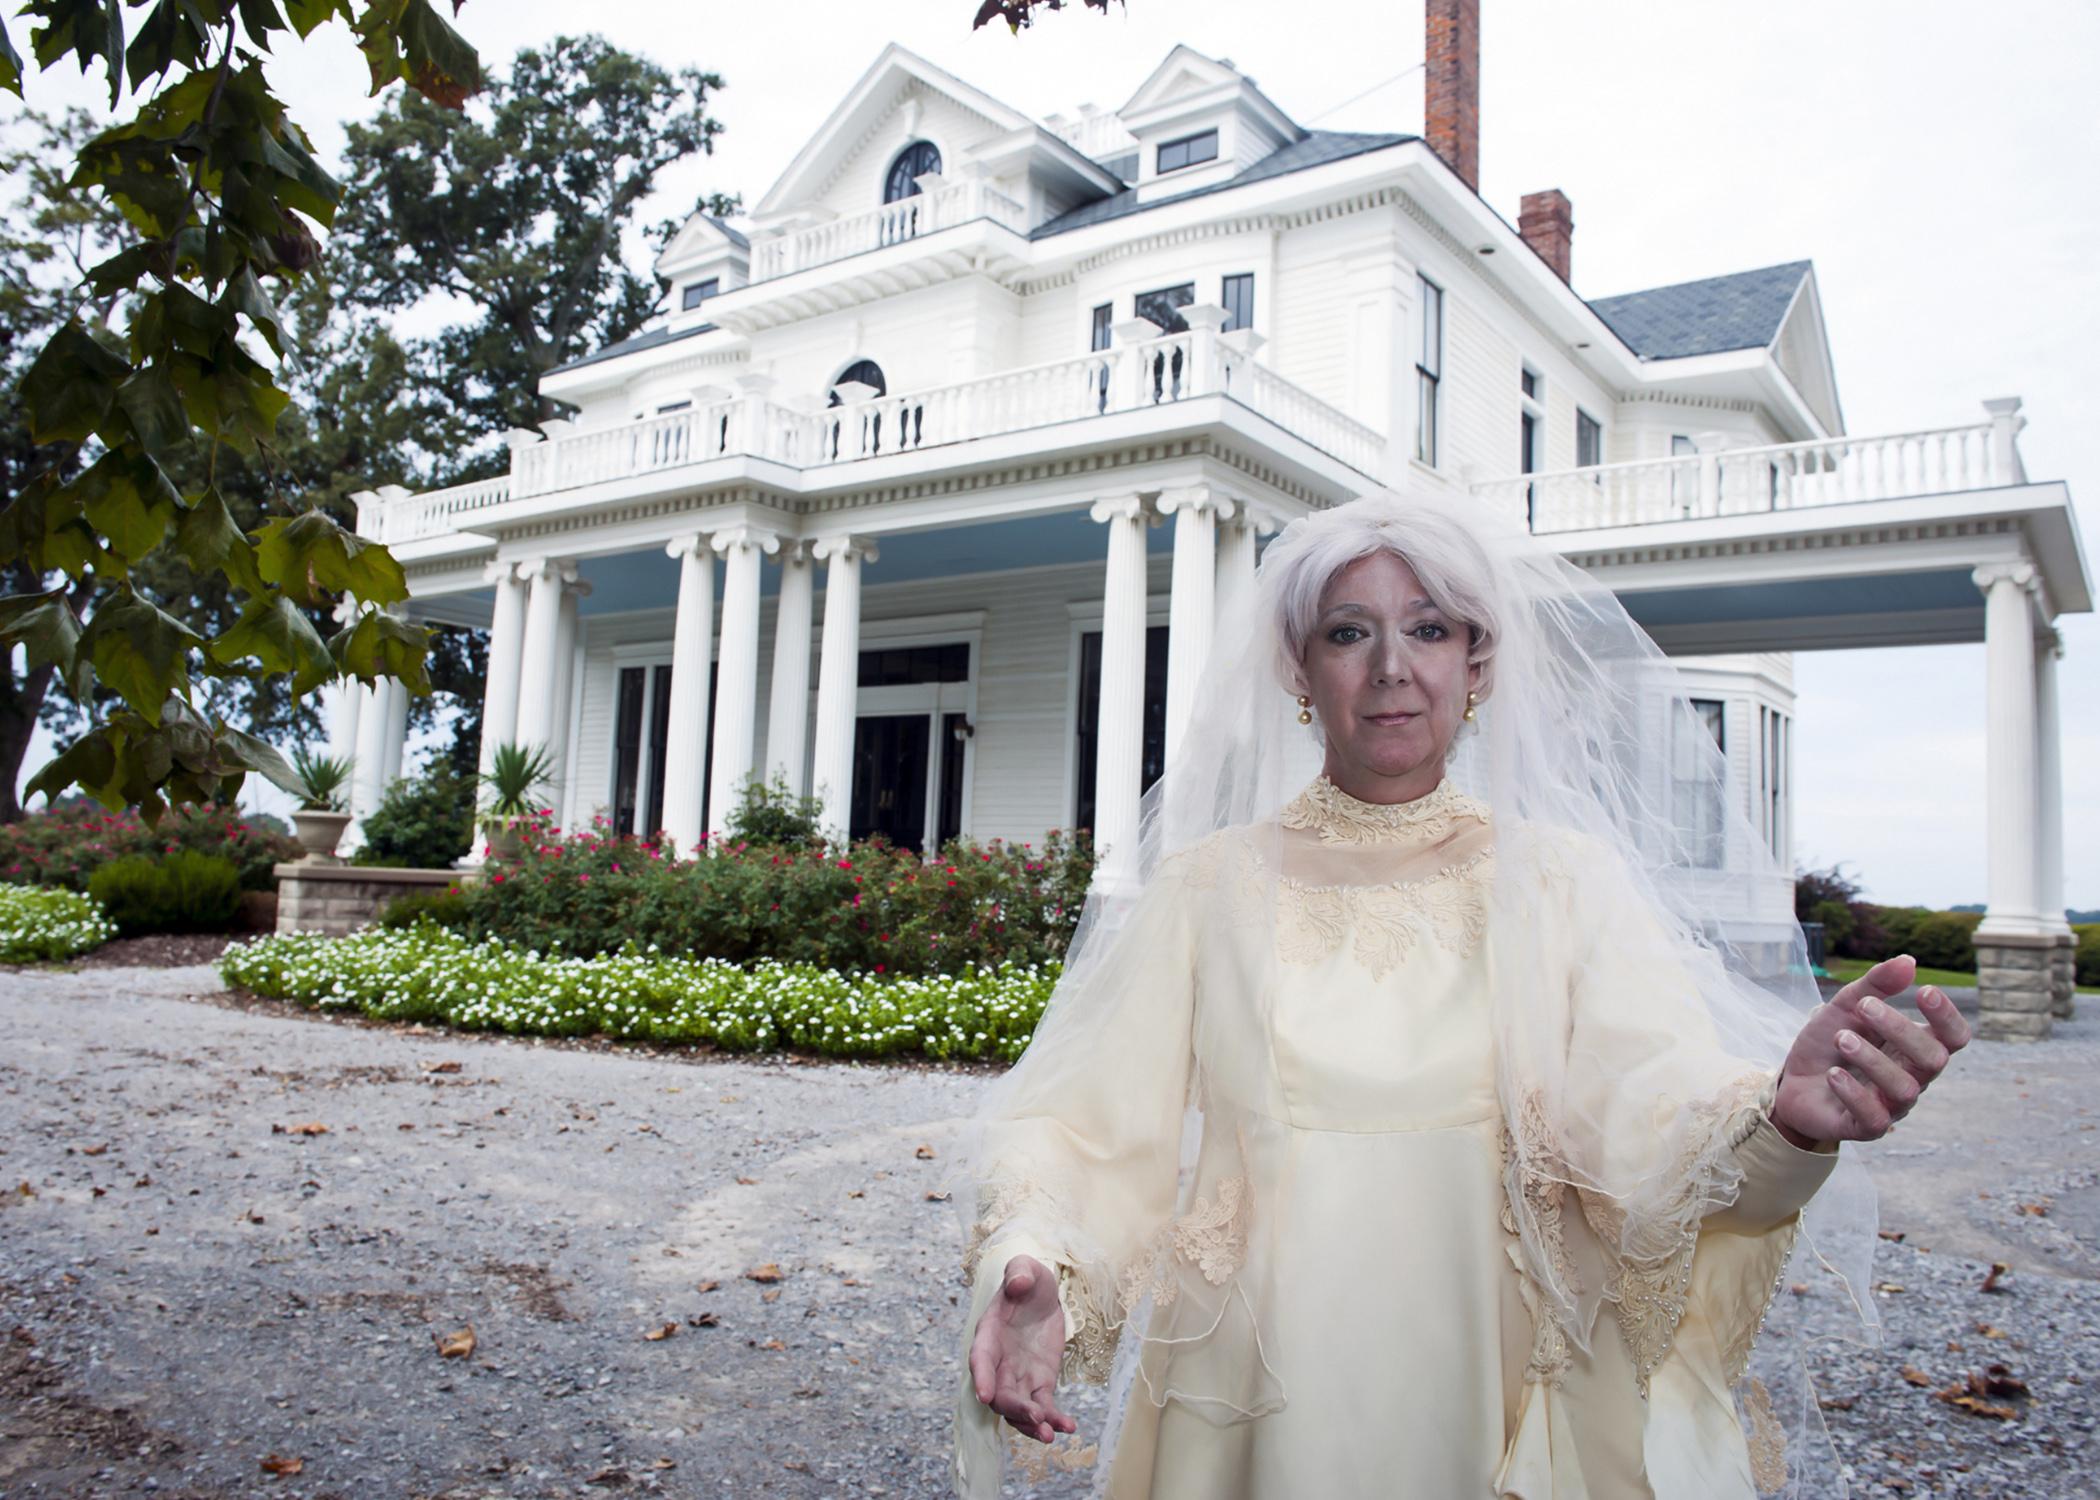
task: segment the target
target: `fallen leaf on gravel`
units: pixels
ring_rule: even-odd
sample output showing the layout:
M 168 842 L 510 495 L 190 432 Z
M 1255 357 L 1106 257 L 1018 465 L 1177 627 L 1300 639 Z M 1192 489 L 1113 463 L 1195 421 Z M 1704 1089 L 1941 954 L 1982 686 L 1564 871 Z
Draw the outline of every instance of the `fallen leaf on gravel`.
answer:
M 1880 1239 L 1899 1243 L 1904 1240 L 1906 1232 L 1902 1231 L 1891 1231 L 1886 1229 L 1877 1231 Z
M 823 1394 L 821 1388 L 811 1387 L 797 1388 L 792 1393 L 795 1397 L 804 1398 L 812 1398 L 819 1397 Z
M 1995 1396 L 2029 1395 L 2029 1387 L 2003 1363 L 1992 1363 L 1986 1367 L 1983 1379 L 1986 1393 Z
M 25 1198 L 37 1196 L 36 1190 L 26 1178 L 20 1182 L 16 1191 L 20 1196 Z
M 152 1181 L 150 1175 L 143 1174 L 134 1182 L 134 1187 L 146 1187 L 151 1185 Z
M 714 1327 L 719 1326 L 720 1320 L 718 1315 L 712 1312 L 704 1312 L 688 1320 L 689 1324 L 696 1327 Z
M 760 1283 L 775 1283 L 783 1279 L 783 1274 L 778 1264 L 769 1262 L 745 1272 L 745 1278 Z
M 777 1301 L 781 1294 L 780 1289 L 777 1288 L 762 1292 L 762 1301 L 769 1303 Z
M 706 1280 L 698 1283 L 697 1290 L 702 1293 L 710 1292 L 719 1288 L 720 1284 L 719 1280 Z
M 676 1461 L 667 1457 L 660 1457 L 654 1461 L 653 1467 L 659 1470 L 667 1470 L 676 1467 Z
M 854 1199 L 860 1199 L 865 1197 L 864 1190 L 848 1190 L 847 1197 Z
M 2001 1276 L 2009 1273 L 2011 1269 L 2007 1263 L 1993 1262 L 1979 1289 L 1983 1292 L 1989 1293 L 2002 1291 L 1998 1284 Z
M 306 1122 L 288 1126 L 274 1123 L 271 1129 L 273 1134 L 287 1134 L 303 1136 L 313 1136 L 328 1133 L 329 1127 L 319 1122 Z
M 745 1176 L 738 1176 L 734 1179 L 738 1185 L 757 1185 L 758 1179 Z
M 1854 1407 L 1857 1397 L 1841 1397 L 1819 1398 L 1818 1404 L 1820 1408 L 1827 1410 L 1849 1411 Z
M 930 1145 L 922 1144 L 915 1151 L 916 1158 L 923 1160 L 930 1160 L 935 1158 L 936 1153 Z
M 809 1466 L 806 1462 L 793 1460 L 783 1461 L 783 1467 L 795 1472 L 804 1473 L 810 1472 Z
M 427 1066 L 422 1070 L 427 1074 L 456 1074 L 462 1070 L 462 1064 L 455 1060 L 445 1060 Z
M 1809 1284 L 1805 1283 L 1790 1283 L 1789 1288 L 1790 1293 L 1797 1296 L 1807 1295 L 1810 1289 Z
M 608 1467 L 589 1476 L 585 1482 L 589 1484 L 610 1487 L 623 1487 L 632 1482 L 631 1477 L 625 1470 L 617 1467 Z
M 91 1196 L 97 1198 L 106 1195 L 107 1189 L 100 1186 L 91 1186 Z
M 2038 1217 L 2046 1216 L 2053 1205 L 2053 1201 L 2047 1198 L 2038 1201 L 2021 1203 L 2017 1205 L 2017 1212 L 2021 1214 Z
M 1901 1368 L 1900 1373 L 1903 1379 L 1910 1384 L 1917 1387 L 1929 1387 L 1932 1383 L 1932 1378 L 1913 1366 L 1906 1365 Z
M 661 1341 L 670 1337 L 676 1333 L 678 1325 L 674 1319 L 644 1332 L 643 1338 L 648 1341 Z
M 1903 1284 L 1885 1281 L 1874 1284 L 1874 1290 L 1890 1294 L 1902 1293 L 1908 1290 Z
M 2005 1331 L 1987 1322 L 1977 1322 L 1975 1326 L 1975 1331 L 1985 1337 L 1993 1339 L 2004 1339 L 2010 1337 Z
M 472 1326 L 468 1326 L 447 1335 L 433 1335 L 437 1351 L 443 1358 L 457 1358 L 471 1356 L 475 1350 L 477 1342 Z
M 260 1466 L 265 1472 L 282 1476 L 294 1476 L 303 1471 L 303 1459 L 292 1457 L 284 1457 L 271 1453 L 260 1459 Z
M 107 1142 L 80 1148 L 80 1154 L 87 1156 L 98 1156 L 104 1154 L 107 1149 Z
M 243 1215 L 244 1221 L 256 1224 L 266 1223 L 265 1217 L 250 1209 Z
M 847 1277 L 842 1280 L 841 1285 L 849 1287 L 864 1287 L 870 1284 L 866 1282 L 852 1277 Z
M 946 1202 L 951 1200 L 952 1194 L 944 1191 L 928 1191 L 925 1195 L 925 1200 L 931 1202 Z
M 404 1122 L 397 1125 L 397 1130 L 402 1131 L 411 1131 L 417 1128 L 414 1123 Z
M 767 1350 L 784 1351 L 786 1347 L 783 1341 L 776 1338 L 766 1341 L 758 1346 Z
M 2014 1407 L 1985 1399 L 1991 1396 L 2025 1395 L 2028 1387 L 2003 1365 L 1994 1364 L 1982 1375 L 1971 1372 L 1964 1380 L 1934 1392 L 1936 1398 L 1954 1407 L 1991 1420 L 2010 1420 L 2019 1415 Z

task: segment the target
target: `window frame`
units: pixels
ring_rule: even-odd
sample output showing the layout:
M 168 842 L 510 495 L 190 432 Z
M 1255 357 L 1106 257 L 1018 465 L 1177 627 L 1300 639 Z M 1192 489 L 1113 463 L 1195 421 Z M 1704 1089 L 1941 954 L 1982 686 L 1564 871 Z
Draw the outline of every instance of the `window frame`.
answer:
M 915 178 L 928 173 L 941 173 L 945 158 L 937 144 L 926 137 L 917 137 L 903 145 L 891 158 L 883 176 L 883 205 L 902 202 L 923 193 Z M 898 172 L 914 153 L 931 153 L 931 165 L 922 167 L 903 179 L 904 191 L 892 192 L 898 185 Z
M 1160 142 L 1155 149 L 1155 176 L 1162 176 L 1219 160 L 1221 147 L 1220 132 L 1216 126 L 1171 140 Z M 1168 154 L 1179 149 L 1181 154 L 1172 166 L 1168 165 Z M 1208 144 L 1208 155 L 1196 155 L 1194 149 L 1201 144 Z
M 1576 424 L 1576 468 L 1595 467 L 1602 464 L 1603 432 L 1602 423 L 1579 405 L 1575 408 Z M 1583 454 L 1587 446 L 1593 456 L 1586 459 Z
M 1445 325 L 1447 314 L 1444 288 L 1419 270 L 1417 274 L 1417 413 L 1415 459 L 1432 469 L 1439 467 L 1441 441 L 1440 407 L 1442 368 L 1445 352 Z
M 1250 271 L 1222 275 L 1220 285 L 1220 303 L 1226 308 L 1228 316 L 1220 331 L 1229 332 L 1244 328 L 1253 329 L 1255 320 L 1255 273 Z M 1240 316 L 1243 308 L 1235 305 L 1234 293 L 1236 286 L 1244 291 L 1244 317 Z
M 681 296 L 681 312 L 691 311 L 704 305 L 706 300 L 720 294 L 720 277 L 716 276 L 691 283 L 683 288 Z

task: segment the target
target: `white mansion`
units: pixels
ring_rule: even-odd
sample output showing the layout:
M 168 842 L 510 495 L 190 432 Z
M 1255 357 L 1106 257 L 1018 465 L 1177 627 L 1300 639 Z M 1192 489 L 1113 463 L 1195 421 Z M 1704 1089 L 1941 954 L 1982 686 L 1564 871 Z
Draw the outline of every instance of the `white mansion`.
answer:
M 1427 137 L 1304 129 L 1230 64 L 1179 46 L 1120 110 L 1034 121 L 897 46 L 884 51 L 738 227 L 696 214 L 659 255 L 671 309 L 655 327 L 548 374 L 540 387 L 578 414 L 512 435 L 508 476 L 435 493 L 367 492 L 359 525 L 405 564 L 415 617 L 491 628 L 484 740 L 546 744 L 557 758 L 559 819 L 663 833 L 690 850 L 755 774 L 820 794 L 832 825 L 930 851 L 949 836 L 1038 841 L 1050 827 L 1091 826 L 1113 864 L 1178 733 L 1217 618 L 1248 588 L 1261 539 L 1290 518 L 1378 486 L 1452 488 L 1513 512 L 1608 584 L 1687 670 L 1752 824 L 1790 868 L 1791 651 L 1916 642 L 1986 642 L 1990 772 L 1986 1022 L 2001 1034 L 2045 1033 L 2064 948 L 2053 617 L 2092 606 L 2066 486 L 2027 481 L 2017 452 L 2018 400 L 1986 401 L 1971 427 L 1861 438 L 1845 435 L 1812 267 L 1797 262 L 1587 302 L 1569 284 L 1572 210 L 1559 191 L 1530 194 L 1514 227 L 1477 196 L 1477 28 L 1432 26 Z M 400 772 L 405 700 L 393 683 L 338 699 L 336 744 L 356 753 L 358 813 Z M 1768 914 L 1792 911 L 1784 881 L 1763 896 Z M 1430 14 L 1467 12 L 1475 0 L 1431 0 Z

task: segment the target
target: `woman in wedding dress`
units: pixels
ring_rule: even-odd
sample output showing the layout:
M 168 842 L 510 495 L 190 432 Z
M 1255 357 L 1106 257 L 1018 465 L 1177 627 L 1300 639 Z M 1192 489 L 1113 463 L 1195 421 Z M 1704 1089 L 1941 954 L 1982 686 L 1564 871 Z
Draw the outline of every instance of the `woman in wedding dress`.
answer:
M 1051 1003 L 1024 1058 L 986 1092 L 963 1165 L 971 1287 L 956 1423 L 957 1492 L 990 1498 L 1003 1479 L 1091 1470 L 1093 1493 L 1137 1500 L 1376 1496 L 1420 1500 L 1828 1496 L 1844 1493 L 1801 1357 L 1810 1336 L 1872 1331 L 1873 1193 L 1840 1143 L 1885 1135 L 1968 1039 L 1953 1003 L 1927 986 L 1915 1022 L 1884 1002 L 1910 984 L 1912 961 L 1893 958 L 1819 1004 L 1781 872 L 1729 797 L 1724 762 L 1659 652 L 1610 593 L 1531 538 L 1455 502 L 1378 493 L 1292 523 L 1264 551 L 1250 609 L 1221 629 L 1182 748 L 1145 800 L 1138 856 L 1104 861 Z M 1060 1379 L 1108 1383 L 1106 1427 L 1082 1438 L 1056 1392 Z

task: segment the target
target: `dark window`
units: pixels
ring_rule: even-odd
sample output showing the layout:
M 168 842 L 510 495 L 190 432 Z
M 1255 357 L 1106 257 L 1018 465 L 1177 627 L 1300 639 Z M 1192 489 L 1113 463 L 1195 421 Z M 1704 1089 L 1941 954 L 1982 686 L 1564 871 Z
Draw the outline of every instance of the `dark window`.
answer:
M 1679 735 L 1676 747 L 1676 803 L 1675 818 L 1695 867 L 1718 868 L 1723 864 L 1725 849 L 1725 777 L 1717 778 L 1707 774 L 1707 760 L 1694 731 Z M 1711 738 L 1712 744 L 1725 755 L 1725 705 L 1720 700 L 1690 699 L 1691 714 Z
M 1252 327 L 1254 320 L 1254 278 L 1251 273 L 1228 275 L 1223 278 L 1223 302 L 1228 315 L 1223 327 L 1223 332 Z
M 1112 341 L 1113 304 L 1104 304 L 1093 308 L 1091 318 L 1091 350 L 1100 351 L 1108 349 Z
M 1433 467 L 1439 462 L 1439 393 L 1444 336 L 1444 291 L 1425 277 L 1418 276 L 1418 288 L 1421 311 L 1421 340 L 1418 361 L 1418 392 L 1417 459 Z
M 861 715 L 856 721 L 848 836 L 855 840 L 878 834 L 896 847 L 919 851 L 923 850 L 932 717 L 924 713 L 896 715 Z
M 670 706 L 671 665 L 661 664 L 651 667 L 621 668 L 617 683 L 615 713 L 615 776 L 612 817 L 616 834 L 652 834 L 661 829 Z
M 893 161 L 886 176 L 883 202 L 895 202 L 920 194 L 922 190 L 916 180 L 920 175 L 940 172 L 942 163 L 938 148 L 929 141 L 914 141 L 904 148 Z
M 651 773 L 645 807 L 646 820 L 643 826 L 645 833 L 661 829 L 666 777 L 663 772 L 666 760 L 670 705 L 671 664 L 660 664 L 653 668 L 653 697 L 649 735 Z
M 1163 143 L 1158 147 L 1156 171 L 1163 174 L 1217 159 L 1218 153 L 1218 130 L 1213 129 Z
M 1153 322 L 1167 334 L 1186 332 L 1188 326 L 1178 310 L 1194 302 L 1194 283 L 1185 284 L 1139 293 L 1135 299 L 1135 315 Z
M 1586 412 L 1578 408 L 1576 415 L 1576 460 L 1578 468 L 1601 464 L 1601 425 Z
M 1537 468 L 1537 446 L 1539 419 L 1535 414 L 1527 411 L 1520 413 L 1520 472 L 1524 474 L 1535 473 Z M 1526 484 L 1527 526 L 1535 523 L 1535 485 Z
M 952 840 L 961 836 L 963 776 L 967 744 L 958 734 L 959 727 L 967 722 L 967 715 L 952 711 L 942 716 L 939 738 L 939 798 L 936 820 L 935 851 L 942 849 Z
M 1078 688 L 1077 767 L 1074 827 L 1094 828 L 1102 634 L 1097 630 L 1082 634 Z M 1165 753 L 1165 703 L 1168 641 L 1168 628 L 1152 625 L 1146 631 L 1140 792 L 1149 789 L 1163 772 Z
M 719 278 L 709 278 L 685 287 L 682 296 L 682 310 L 690 310 L 699 306 L 707 299 L 717 295 L 719 288 Z
M 966 641 L 931 645 L 863 649 L 859 654 L 857 686 L 875 687 L 968 681 L 970 648 Z
M 851 365 L 837 377 L 829 394 L 828 406 L 836 406 L 842 404 L 836 385 L 852 382 L 872 387 L 876 395 L 886 394 L 886 380 L 880 367 L 871 360 L 860 360 Z
M 1539 378 L 1536 373 L 1527 367 L 1522 367 L 1520 371 L 1520 382 L 1522 393 L 1525 397 L 1536 400 L 1538 396 Z
M 688 399 L 661 405 L 656 408 L 656 414 L 660 415 L 688 409 L 692 406 L 692 400 Z

